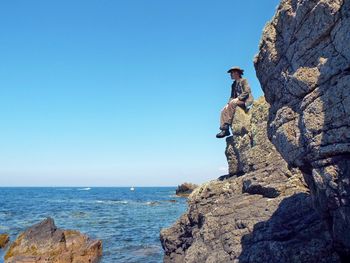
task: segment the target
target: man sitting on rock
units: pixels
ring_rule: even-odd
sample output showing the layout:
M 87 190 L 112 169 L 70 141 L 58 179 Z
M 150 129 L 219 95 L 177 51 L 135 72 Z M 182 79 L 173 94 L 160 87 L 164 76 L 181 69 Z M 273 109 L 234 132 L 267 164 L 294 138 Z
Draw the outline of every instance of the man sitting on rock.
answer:
M 231 77 L 234 81 L 231 86 L 231 96 L 226 106 L 221 110 L 220 127 L 221 132 L 216 135 L 217 138 L 223 138 L 230 135 L 229 127 L 230 127 L 237 106 L 239 106 L 245 110 L 253 103 L 253 98 L 250 87 L 248 83 L 247 79 L 243 78 L 242 77 L 244 70 L 238 67 L 233 67 L 226 72 L 230 73 Z

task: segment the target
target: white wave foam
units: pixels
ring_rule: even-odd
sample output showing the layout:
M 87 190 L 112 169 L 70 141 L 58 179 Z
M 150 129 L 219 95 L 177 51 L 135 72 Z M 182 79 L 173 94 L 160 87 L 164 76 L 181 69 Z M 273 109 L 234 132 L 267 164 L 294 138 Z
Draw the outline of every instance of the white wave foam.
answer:
M 126 200 L 96 200 L 96 203 L 107 204 L 128 204 L 128 201 Z

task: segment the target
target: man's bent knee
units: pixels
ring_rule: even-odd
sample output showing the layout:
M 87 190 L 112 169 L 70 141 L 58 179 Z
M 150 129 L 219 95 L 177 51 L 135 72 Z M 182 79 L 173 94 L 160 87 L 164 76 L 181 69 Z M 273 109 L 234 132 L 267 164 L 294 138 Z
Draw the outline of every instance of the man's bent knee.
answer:
M 227 110 L 228 106 L 229 105 L 225 105 L 221 110 L 221 112 L 223 112 Z
M 238 105 L 236 101 L 232 101 L 228 104 L 230 105 L 228 106 L 235 107 Z
M 238 105 L 234 102 L 230 102 L 228 106 L 227 104 L 228 108 L 235 110 Z

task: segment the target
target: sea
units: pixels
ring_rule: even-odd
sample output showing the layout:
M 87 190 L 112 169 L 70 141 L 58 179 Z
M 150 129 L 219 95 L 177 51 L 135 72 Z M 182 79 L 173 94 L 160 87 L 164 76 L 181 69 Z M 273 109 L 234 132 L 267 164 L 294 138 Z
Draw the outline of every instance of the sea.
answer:
M 163 262 L 163 250 L 159 238 L 160 230 L 173 224 L 187 209 L 187 198 L 175 196 L 176 187 L 135 187 L 133 191 L 128 187 L 0 187 L 0 233 L 9 233 L 11 241 L 15 240 L 16 236 L 27 228 L 39 222 L 47 217 L 52 217 L 58 228 L 79 230 L 94 239 L 101 239 L 103 243 L 103 254 L 100 263 L 122 263 L 126 262 L 139 263 L 154 263 Z M 4 260 L 4 251 L 0 250 L 0 263 Z

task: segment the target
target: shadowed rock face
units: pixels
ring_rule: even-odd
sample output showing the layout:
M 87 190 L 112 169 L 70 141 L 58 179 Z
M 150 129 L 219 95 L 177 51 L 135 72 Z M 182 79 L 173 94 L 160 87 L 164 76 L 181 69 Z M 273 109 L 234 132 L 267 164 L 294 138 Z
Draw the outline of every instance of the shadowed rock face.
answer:
M 63 263 L 98 262 L 99 258 L 102 254 L 102 240 L 92 240 L 87 236 L 77 231 L 71 230 L 63 230 L 56 227 L 52 218 L 48 218 L 29 228 L 18 236 L 18 237 L 10 246 L 5 256 L 5 262 L 8 263 L 28 262 L 33 263 L 41 263 L 48 262 Z
M 255 59 L 255 68 L 267 100 L 271 106 L 269 114 L 268 127 L 268 136 L 287 162 L 291 165 L 300 168 L 311 191 L 314 206 L 328 225 L 334 241 L 334 245 L 338 252 L 345 258 L 349 257 L 350 253 L 350 101 L 350 0 L 283 0 L 278 8 L 274 18 L 265 27 L 260 45 L 260 50 Z
M 333 250 L 330 235 L 319 216 L 312 207 L 309 193 L 301 173 L 298 169 L 289 169 L 287 164 L 267 138 L 266 127 L 269 105 L 261 98 L 254 103 L 248 115 L 235 118 L 232 125 L 234 134 L 233 138 L 228 138 L 226 154 L 233 173 L 201 185 L 192 192 L 188 199 L 188 209 L 173 226 L 161 230 L 160 237 L 165 253 L 164 262 L 194 263 L 213 262 L 217 263 L 240 262 L 264 263 L 269 262 L 339 262 L 339 257 Z

